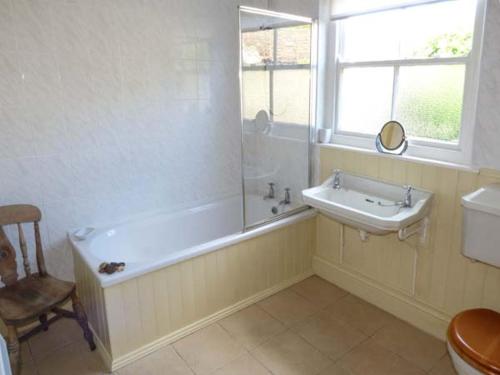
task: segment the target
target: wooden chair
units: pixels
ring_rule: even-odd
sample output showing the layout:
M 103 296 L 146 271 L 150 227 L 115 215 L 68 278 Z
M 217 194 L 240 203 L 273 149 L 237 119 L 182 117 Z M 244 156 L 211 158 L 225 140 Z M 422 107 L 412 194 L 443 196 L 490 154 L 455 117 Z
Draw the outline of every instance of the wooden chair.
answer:
M 6 285 L 0 289 L 0 316 L 7 328 L 7 343 L 13 375 L 17 375 L 20 370 L 20 352 L 19 343 L 42 331 L 47 331 L 50 324 L 62 317 L 76 319 L 83 330 L 83 334 L 92 351 L 96 348 L 92 332 L 89 328 L 86 315 L 76 292 L 76 287 L 74 283 L 56 279 L 47 273 L 43 253 L 39 225 L 41 218 L 41 212 L 37 207 L 29 205 L 12 205 L 0 207 L 0 280 Z M 18 276 L 15 250 L 6 235 L 2 226 L 17 225 L 25 275 L 21 280 Z M 26 241 L 22 224 L 34 222 L 36 258 L 38 273 L 32 273 L 28 257 Z M 18 328 L 37 321 L 41 323 L 22 336 L 18 337 Z M 73 312 L 59 308 L 70 299 L 72 300 Z M 49 312 L 55 314 L 52 318 L 48 319 Z

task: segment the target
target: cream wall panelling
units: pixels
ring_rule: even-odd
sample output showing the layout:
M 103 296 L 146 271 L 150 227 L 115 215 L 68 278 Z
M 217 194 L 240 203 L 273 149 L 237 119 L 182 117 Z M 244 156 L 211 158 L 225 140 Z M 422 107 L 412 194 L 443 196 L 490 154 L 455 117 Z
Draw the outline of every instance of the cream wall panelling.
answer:
M 461 255 L 462 218 L 461 197 L 483 185 L 490 183 L 500 183 L 500 173 L 490 170 L 477 172 L 423 164 L 352 151 L 333 148 L 321 148 L 321 180 L 326 179 L 334 168 L 399 184 L 408 184 L 433 191 L 435 195 L 430 218 L 429 240 L 426 246 L 421 246 L 413 239 L 402 242 L 393 235 L 379 237 L 371 236 L 367 242 L 362 242 L 354 229 L 341 225 L 323 216 L 317 218 L 317 246 L 313 270 L 320 275 L 388 310 L 439 337 L 444 338 L 446 324 L 453 315 L 462 310 L 474 307 L 487 307 L 500 311 L 500 295 L 497 290 L 500 283 L 500 269 L 473 261 Z M 385 296 L 396 296 L 397 304 L 391 298 L 385 307 L 382 301 L 386 298 L 374 298 L 376 294 L 366 292 L 374 287 Z M 350 290 L 350 283 L 345 280 L 351 280 L 357 290 Z M 404 310 L 399 305 L 402 300 L 406 306 Z

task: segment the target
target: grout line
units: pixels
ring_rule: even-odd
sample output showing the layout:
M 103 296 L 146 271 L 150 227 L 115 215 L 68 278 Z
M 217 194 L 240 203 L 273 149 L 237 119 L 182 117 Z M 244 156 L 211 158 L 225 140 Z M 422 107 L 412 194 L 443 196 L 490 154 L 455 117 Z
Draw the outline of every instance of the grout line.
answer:
M 176 354 L 182 361 L 191 372 L 194 375 L 196 375 L 195 371 L 194 371 L 184 358 L 178 351 L 175 347 L 174 345 L 175 343 L 170 344 L 170 345 Z M 147 358 L 146 356 L 145 358 Z

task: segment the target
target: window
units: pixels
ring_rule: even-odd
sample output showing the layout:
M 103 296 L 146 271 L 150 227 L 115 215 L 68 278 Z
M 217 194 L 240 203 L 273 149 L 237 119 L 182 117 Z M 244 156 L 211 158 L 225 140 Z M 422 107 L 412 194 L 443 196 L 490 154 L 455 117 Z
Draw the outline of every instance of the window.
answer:
M 254 119 L 257 112 L 261 110 L 266 110 L 274 122 L 309 125 L 310 114 L 309 109 L 310 83 L 311 31 L 311 25 L 278 26 L 272 29 L 246 31 L 242 33 L 242 49 L 243 69 L 242 74 L 244 119 Z
M 336 37 L 335 60 L 336 90 L 333 121 L 337 140 L 356 145 L 356 139 L 372 140 L 386 121 L 395 120 L 403 124 L 410 139 L 410 146 L 418 155 L 417 145 L 427 146 L 425 157 L 429 157 L 429 147 L 463 151 L 466 142 L 464 135 L 473 121 L 474 83 L 476 79 L 477 51 L 475 44 L 476 10 L 477 2 L 473 0 L 450 0 L 348 17 L 334 22 Z M 450 158 L 458 162 L 456 151 Z

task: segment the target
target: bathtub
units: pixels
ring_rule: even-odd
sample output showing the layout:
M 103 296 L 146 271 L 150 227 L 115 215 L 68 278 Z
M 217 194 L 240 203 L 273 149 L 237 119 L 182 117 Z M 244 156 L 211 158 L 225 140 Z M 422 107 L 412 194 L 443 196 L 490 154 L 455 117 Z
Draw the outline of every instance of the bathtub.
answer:
M 242 234 L 243 222 L 241 208 L 241 196 L 169 214 L 157 213 L 150 215 L 145 215 L 120 223 L 99 228 L 93 228 L 83 241 L 73 234 L 76 230 L 70 231 L 69 236 L 74 249 L 94 272 L 102 287 L 108 287 L 152 271 L 240 242 L 315 215 L 314 210 L 308 210 L 293 216 Z M 271 208 L 278 203 L 273 200 L 264 201 L 259 195 L 249 197 L 253 207 L 251 218 L 254 222 L 270 215 Z M 125 270 L 111 275 L 97 273 L 99 265 L 104 262 L 126 262 Z M 282 207 L 277 215 L 284 213 Z
M 173 213 L 155 213 L 112 225 L 95 228 L 86 238 L 78 240 L 71 231 L 69 235 L 73 249 L 75 276 L 78 292 L 87 312 L 90 324 L 95 334 L 97 347 L 110 371 L 114 371 L 192 332 L 312 275 L 312 257 L 315 238 L 315 211 L 310 209 L 242 233 L 241 198 L 237 197 Z M 99 263 L 112 261 L 126 263 L 125 271 L 109 275 L 98 273 Z M 269 209 L 268 203 L 261 205 L 265 211 Z

